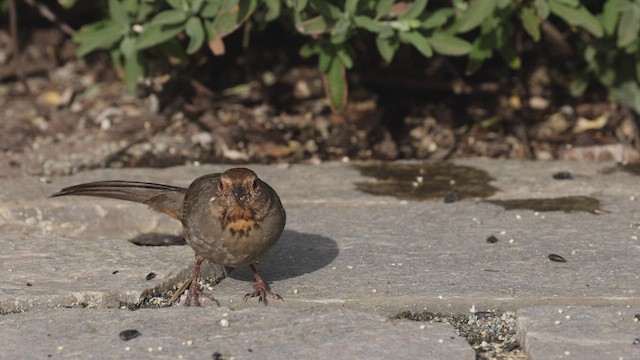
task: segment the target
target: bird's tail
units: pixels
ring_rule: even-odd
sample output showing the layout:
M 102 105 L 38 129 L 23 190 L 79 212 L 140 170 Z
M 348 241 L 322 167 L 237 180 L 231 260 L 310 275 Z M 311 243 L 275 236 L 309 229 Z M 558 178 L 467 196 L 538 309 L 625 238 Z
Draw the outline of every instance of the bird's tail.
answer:
M 147 205 L 154 210 L 162 212 L 181 221 L 182 209 L 186 189 L 184 188 L 161 184 L 131 181 L 101 181 L 81 184 L 65 188 L 54 194 L 50 197 L 68 196 L 73 195 L 90 196 L 110 198 L 142 203 Z

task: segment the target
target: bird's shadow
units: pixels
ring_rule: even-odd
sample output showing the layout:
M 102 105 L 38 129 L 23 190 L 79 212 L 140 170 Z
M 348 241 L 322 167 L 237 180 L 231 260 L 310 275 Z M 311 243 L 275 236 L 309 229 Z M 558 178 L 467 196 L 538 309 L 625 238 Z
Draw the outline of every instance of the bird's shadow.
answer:
M 339 249 L 336 241 L 330 238 L 315 234 L 305 233 L 285 229 L 280 239 L 276 244 L 260 261 L 256 266 L 257 270 L 266 282 L 277 281 L 298 277 L 318 270 L 330 264 L 339 255 Z M 234 279 L 245 281 L 253 281 L 254 277 L 248 267 L 242 267 L 234 270 L 227 275 Z
M 298 277 L 313 272 L 330 264 L 339 255 L 339 249 L 335 240 L 316 234 L 304 233 L 285 229 L 280 239 L 272 249 L 267 252 L 256 266 L 262 277 L 267 281 L 278 281 Z M 140 246 L 169 246 L 186 244 L 182 236 L 155 233 L 137 235 L 128 241 Z M 254 277 L 248 267 L 234 269 L 230 268 L 227 269 L 228 276 L 238 280 L 253 281 Z

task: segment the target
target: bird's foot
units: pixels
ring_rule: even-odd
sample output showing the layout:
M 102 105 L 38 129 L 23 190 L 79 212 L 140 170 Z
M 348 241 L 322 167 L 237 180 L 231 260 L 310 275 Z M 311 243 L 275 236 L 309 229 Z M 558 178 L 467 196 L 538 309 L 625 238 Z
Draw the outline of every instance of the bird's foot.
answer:
M 199 299 L 200 297 L 204 297 L 216 303 L 217 306 L 220 306 L 220 302 L 211 294 L 207 294 L 200 290 L 196 282 L 192 282 L 190 286 L 188 295 L 187 295 L 183 304 L 182 305 L 187 307 L 194 306 L 201 306 Z
M 268 303 L 267 297 L 270 297 L 285 301 L 279 294 L 271 292 L 267 288 L 265 283 L 261 280 L 260 280 L 252 284 L 254 290 L 252 293 L 248 293 L 243 297 L 246 302 L 249 298 L 258 297 L 258 302 L 263 302 L 266 307 Z

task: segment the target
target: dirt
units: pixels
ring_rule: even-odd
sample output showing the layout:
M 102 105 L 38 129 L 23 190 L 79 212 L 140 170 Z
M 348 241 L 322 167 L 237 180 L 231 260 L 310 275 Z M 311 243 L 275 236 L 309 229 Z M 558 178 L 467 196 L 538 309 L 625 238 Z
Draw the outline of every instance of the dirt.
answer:
M 561 100 L 553 101 L 549 77 L 554 69 L 533 66 L 518 84 L 495 82 L 460 83 L 456 79 L 437 86 L 423 86 L 419 79 L 409 79 L 390 66 L 369 77 L 366 68 L 350 75 L 350 104 L 344 112 L 334 113 L 324 95 L 320 72 L 310 63 L 286 61 L 270 69 L 256 69 L 239 81 L 207 81 L 207 77 L 223 77 L 220 71 L 187 77 L 170 71 L 157 71 L 143 82 L 137 94 L 129 94 L 105 57 L 97 56 L 85 60 L 73 58 L 73 43 L 51 29 L 33 32 L 23 51 L 25 82 L 8 71 L 11 56 L 0 46 L 0 118 L 0 177 L 62 175 L 99 167 L 165 167 L 188 163 L 315 163 L 332 160 L 370 160 L 420 159 L 441 160 L 474 156 L 522 159 L 616 160 L 625 164 L 639 158 L 637 125 L 631 113 L 599 98 L 573 102 Z M 242 72 L 235 66 L 229 73 Z M 8 35 L 0 31 L 0 41 Z M 515 91 L 523 86 L 528 91 Z

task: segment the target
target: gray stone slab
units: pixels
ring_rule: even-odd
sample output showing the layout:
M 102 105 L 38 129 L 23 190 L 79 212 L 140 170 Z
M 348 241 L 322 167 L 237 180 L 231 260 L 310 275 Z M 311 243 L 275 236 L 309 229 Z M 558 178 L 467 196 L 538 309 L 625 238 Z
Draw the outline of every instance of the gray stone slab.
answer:
M 473 304 L 478 309 L 509 309 L 548 304 L 597 305 L 640 305 L 637 283 L 637 259 L 640 254 L 640 220 L 640 193 L 635 176 L 625 173 L 602 174 L 611 164 L 500 161 L 476 159 L 459 163 L 484 169 L 497 179 L 493 184 L 501 189 L 493 198 L 500 199 L 586 195 L 599 198 L 605 211 L 600 215 L 588 213 L 538 213 L 528 210 L 511 210 L 472 199 L 449 204 L 438 201 L 402 201 L 390 196 L 374 196 L 356 191 L 355 181 L 374 181 L 363 177 L 349 164 L 333 163 L 316 166 L 269 167 L 251 166 L 278 190 L 288 211 L 288 224 L 282 239 L 258 266 L 262 275 L 287 302 L 272 302 L 275 307 L 302 307 L 319 304 L 373 311 L 388 316 L 403 310 L 466 312 Z M 57 305 L 77 305 L 77 298 L 89 298 L 103 292 L 110 299 L 130 301 L 159 284 L 176 283 L 178 273 L 188 274 L 193 254 L 186 246 L 153 248 L 133 246 L 125 240 L 149 232 L 179 234 L 178 223 L 133 203 L 93 198 L 45 198 L 63 186 L 101 179 L 128 179 L 186 185 L 198 175 L 226 169 L 220 165 L 161 169 L 98 170 L 53 180 L 49 185 L 32 178 L 1 181 L 0 220 L 2 255 L 0 304 L 12 310 L 39 307 L 36 296 L 53 296 L 74 301 Z M 255 302 L 239 301 L 250 288 L 251 277 L 246 269 L 238 269 L 214 288 L 214 293 L 224 305 L 239 308 L 256 306 Z M 560 170 L 573 172 L 575 180 L 555 181 L 550 175 Z M 567 263 L 553 263 L 546 257 L 552 253 L 566 257 Z M 23 285 L 31 279 L 40 286 L 51 285 L 39 292 Z M 143 279 L 150 270 L 159 274 L 151 283 Z M 110 273 L 116 269 L 132 275 L 124 279 Z M 484 240 L 494 234 L 500 241 L 491 245 Z M 96 301 L 97 306 L 113 305 L 116 301 Z M 101 281 L 75 281 L 77 276 Z
M 541 306 L 517 310 L 518 337 L 530 360 L 549 359 L 576 359 L 587 360 L 616 359 L 623 360 L 640 358 L 640 334 L 638 330 L 639 324 L 635 318 L 635 314 L 640 314 L 640 308 L 609 307 L 605 308 L 601 307 L 596 308 L 580 306 L 576 307 L 556 306 Z
M 259 307 L 237 311 L 224 308 L 178 308 L 132 311 L 112 309 L 61 309 L 0 316 L 0 346 L 2 358 L 23 359 L 61 358 L 128 359 L 150 358 L 159 359 L 211 359 L 215 353 L 234 359 L 443 359 L 475 359 L 475 351 L 447 324 L 425 324 L 403 320 L 392 320 L 382 317 L 343 309 L 309 308 L 304 311 Z M 120 340 L 119 332 L 136 328 L 142 335 L 128 341 Z

